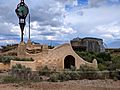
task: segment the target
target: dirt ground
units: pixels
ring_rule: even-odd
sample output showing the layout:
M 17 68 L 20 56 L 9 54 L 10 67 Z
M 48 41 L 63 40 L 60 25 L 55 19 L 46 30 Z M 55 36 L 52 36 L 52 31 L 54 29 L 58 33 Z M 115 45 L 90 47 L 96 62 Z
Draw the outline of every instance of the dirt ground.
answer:
M 0 90 L 120 90 L 120 81 L 106 80 L 81 80 L 79 81 L 74 81 L 58 82 L 54 83 L 50 82 L 41 82 L 37 83 L 23 84 L 19 85 L 21 84 L 0 84 Z

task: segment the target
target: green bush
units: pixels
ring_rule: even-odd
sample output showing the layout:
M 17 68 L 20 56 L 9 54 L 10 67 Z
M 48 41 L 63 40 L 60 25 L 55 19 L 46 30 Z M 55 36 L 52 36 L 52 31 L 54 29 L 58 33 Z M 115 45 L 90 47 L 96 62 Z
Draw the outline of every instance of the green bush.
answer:
M 100 71 L 107 70 L 108 67 L 104 64 L 100 63 L 99 62 L 98 67 Z
M 68 73 L 70 77 L 70 80 L 79 80 L 80 79 L 80 75 L 78 71 L 73 71 L 69 73 Z
M 53 72 L 46 66 L 44 67 L 43 68 L 38 70 L 39 72 L 40 77 L 41 75 L 44 76 L 51 76 L 49 75 Z
M 64 72 L 59 73 L 59 80 L 62 81 L 67 81 L 71 79 L 71 78 L 67 71 L 62 71 Z
M 71 65 L 70 70 L 75 71 L 76 71 L 76 67 L 74 66 L 72 66 Z
M 120 71 L 116 71 L 118 70 L 114 71 L 110 71 L 109 74 L 110 75 L 110 79 L 112 79 L 115 80 L 113 79 L 120 80 Z
M 96 55 L 98 56 L 95 57 L 103 59 L 105 61 L 110 61 L 111 59 L 110 53 L 103 52 Z
M 12 74 L 11 72 L 12 76 L 16 77 L 15 78 L 28 79 L 29 81 L 30 78 L 31 72 L 32 74 L 31 69 L 21 65 L 22 64 L 16 64 L 14 67 L 13 65 L 11 70 Z
M 12 44 L 14 45 L 10 44 L 12 45 L 0 46 L 2 47 L 1 51 L 4 52 L 12 50 L 17 48 L 18 44 Z
M 62 81 L 75 80 L 79 80 L 79 73 L 76 71 L 62 71 L 64 72 L 54 73 L 51 75 L 50 74 L 50 78 L 49 81 L 55 82 L 60 81 L 64 82 Z
M 93 68 L 94 67 L 90 67 L 85 65 L 81 65 L 80 67 L 81 68 L 77 70 L 79 71 L 81 77 L 79 78 L 84 79 L 98 79 L 99 78 L 99 74 L 98 72 L 97 74 L 98 70 Z
M 102 74 L 100 74 L 96 71 L 85 71 L 87 72 L 80 71 L 79 74 L 79 78 L 81 79 L 85 79 L 94 80 L 102 78 L 101 77 L 100 75 Z
M 7 56 L 1 56 L 0 58 L 0 62 L 5 64 L 9 64 L 11 60 L 15 59 L 13 58 L 15 57 Z
M 53 73 L 52 75 L 51 73 L 49 80 L 47 81 L 54 82 L 58 82 L 59 81 L 59 77 L 60 77 L 59 73 Z
M 34 59 L 32 58 L 15 58 L 12 60 L 17 61 L 34 61 Z
M 101 53 L 87 52 L 85 52 L 81 51 L 83 52 L 76 51 L 77 54 L 85 60 L 89 62 L 92 62 L 94 58 L 96 58 L 98 62 L 98 63 L 102 63 L 106 61 L 111 61 L 111 57 L 110 53 L 103 52 Z
M 7 76 L 3 78 L 3 83 L 19 83 L 20 81 L 20 80 L 14 77 L 10 76 Z
M 111 72 L 111 70 L 115 70 L 120 69 L 120 56 L 113 56 L 112 58 L 111 65 L 110 63 L 108 68 Z
M 95 57 L 96 59 L 96 54 L 93 52 L 85 52 L 81 51 L 83 52 L 76 51 L 77 54 L 85 60 L 89 62 L 92 62 Z
M 81 51 L 83 52 L 77 51 L 76 52 L 77 54 L 85 60 L 89 62 L 92 62 L 94 58 L 97 60 L 98 64 L 99 71 L 100 69 L 101 71 L 104 70 L 108 70 L 112 71 L 113 70 L 120 69 L 120 56 L 118 55 L 113 55 L 110 53 L 104 52 L 100 53 L 88 52 Z
M 31 58 L 18 58 L 11 56 L 0 56 L 0 62 L 5 64 L 9 64 L 11 60 L 18 61 L 35 61 Z

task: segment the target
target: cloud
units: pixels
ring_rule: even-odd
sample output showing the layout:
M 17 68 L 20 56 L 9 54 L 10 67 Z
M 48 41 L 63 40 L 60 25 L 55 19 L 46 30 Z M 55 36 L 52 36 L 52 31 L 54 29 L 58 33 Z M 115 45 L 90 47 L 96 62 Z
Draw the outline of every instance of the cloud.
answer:
M 8 44 L 12 43 L 10 44 L 17 43 L 19 42 L 15 40 L 14 40 L 0 40 L 0 45 Z
M 75 31 L 70 27 L 65 25 L 64 20 L 63 21 L 65 12 L 66 14 L 65 8 L 65 4 L 68 3 L 69 0 L 34 0 L 36 1 L 30 0 L 28 0 L 24 1 L 26 2 L 30 9 L 31 19 L 31 38 L 35 40 L 36 39 L 38 39 L 37 37 L 39 37 L 39 39 L 53 39 L 57 40 L 58 39 L 64 40 L 62 39 L 70 39 L 66 37 L 71 34 L 75 33 Z M 19 40 L 20 38 L 20 30 L 17 17 L 15 13 L 15 9 L 17 4 L 18 4 L 18 1 L 14 0 L 10 1 L 11 0 L 7 0 L 5 1 L 0 1 L 0 22 L 3 22 L 1 23 L 0 24 L 0 29 L 3 29 L 0 31 L 4 31 L 5 32 L 0 32 L 0 38 L 11 39 L 15 39 Z M 28 38 L 28 22 L 24 31 L 24 34 L 25 40 Z M 28 18 L 25 20 L 28 21 Z M 9 3 L 6 3 L 7 2 Z
M 38 22 L 36 21 L 31 23 L 31 27 L 32 31 L 31 29 L 32 34 L 30 35 L 35 39 L 33 40 L 37 39 L 41 39 L 39 40 L 44 39 L 46 40 L 47 38 L 49 41 L 51 36 L 53 40 L 59 40 L 62 39 L 60 40 L 64 39 L 65 41 L 65 37 L 62 37 L 66 35 L 66 37 L 69 33 L 69 35 L 75 33 L 76 33 L 72 28 L 65 26 L 54 27 L 50 25 L 46 25 L 40 26 L 42 25 Z M 35 38 L 38 37 L 40 38 Z
M 120 38 L 120 25 L 119 27 L 120 23 L 118 22 L 115 22 L 105 25 L 96 26 L 96 29 L 91 32 L 93 33 L 98 32 L 96 33 L 101 34 L 99 35 L 105 39 L 110 39 L 108 40 L 113 39 L 115 39 Z
M 31 39 L 34 40 L 51 40 L 49 39 L 56 40 L 69 40 L 79 36 L 80 37 L 92 36 L 93 37 L 98 37 L 102 38 L 107 42 L 111 39 L 113 40 L 117 38 L 120 38 L 120 11 L 120 0 L 87 0 L 81 0 L 82 2 L 78 0 L 25 0 L 26 4 L 28 5 L 30 9 L 31 19 Z M 1 0 L 0 3 L 0 31 L 1 29 L 0 36 L 0 40 L 15 40 L 20 41 L 20 30 L 18 22 L 18 19 L 15 13 L 15 9 L 18 2 L 17 0 Z M 28 37 L 28 18 L 25 20 L 27 21 L 26 26 L 24 32 L 24 37 L 26 41 Z
M 109 4 L 108 2 L 107 5 L 102 5 L 98 7 L 95 6 L 91 7 L 86 7 L 81 9 L 81 7 L 77 8 L 72 12 L 70 12 L 70 13 L 66 15 L 65 21 L 68 25 L 72 26 L 73 29 L 77 31 L 77 34 L 75 34 L 76 36 L 83 37 L 91 36 L 92 37 L 96 37 L 103 38 L 107 43 L 110 39 L 114 40 L 115 38 L 119 38 L 120 32 L 119 34 L 120 30 L 120 13 L 119 8 L 120 10 L 120 5 L 118 4 L 112 3 L 114 4 L 110 5 Z M 96 0 L 96 3 L 101 3 L 97 1 L 99 0 Z M 83 14 L 80 14 L 81 13 Z

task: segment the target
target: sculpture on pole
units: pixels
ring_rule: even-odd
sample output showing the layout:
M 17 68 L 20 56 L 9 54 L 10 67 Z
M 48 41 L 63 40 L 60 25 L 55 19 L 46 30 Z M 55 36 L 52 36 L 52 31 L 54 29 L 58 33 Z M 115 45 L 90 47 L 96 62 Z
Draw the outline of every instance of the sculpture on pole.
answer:
M 29 12 L 28 6 L 24 3 L 24 0 L 21 0 L 19 4 L 18 3 L 17 7 L 15 11 L 19 19 L 19 23 L 21 31 L 21 42 L 23 42 L 24 29 L 26 22 L 27 21 L 25 21 L 27 16 Z

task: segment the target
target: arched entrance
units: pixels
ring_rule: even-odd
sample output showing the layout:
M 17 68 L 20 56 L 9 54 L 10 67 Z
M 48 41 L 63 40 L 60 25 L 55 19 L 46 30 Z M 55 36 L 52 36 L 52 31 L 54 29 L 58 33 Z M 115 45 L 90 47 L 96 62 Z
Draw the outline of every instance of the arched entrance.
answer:
M 73 56 L 69 55 L 65 57 L 64 62 L 64 69 L 70 69 L 72 67 L 70 66 L 75 66 L 75 58 Z

